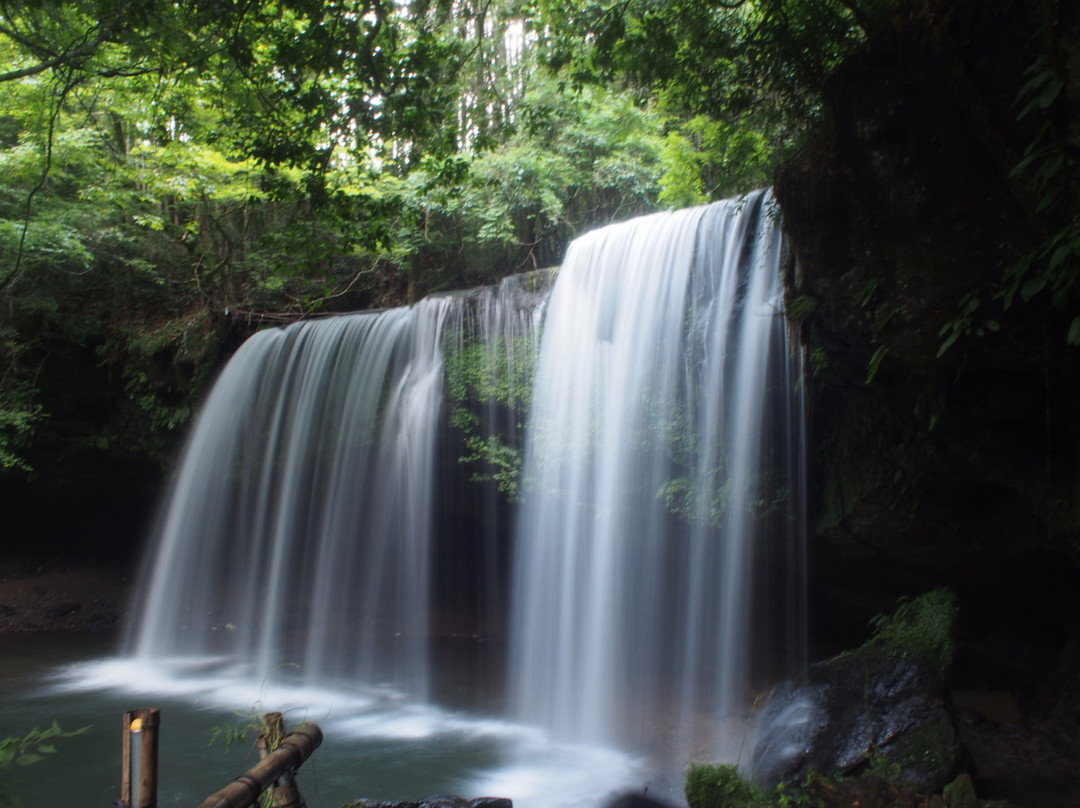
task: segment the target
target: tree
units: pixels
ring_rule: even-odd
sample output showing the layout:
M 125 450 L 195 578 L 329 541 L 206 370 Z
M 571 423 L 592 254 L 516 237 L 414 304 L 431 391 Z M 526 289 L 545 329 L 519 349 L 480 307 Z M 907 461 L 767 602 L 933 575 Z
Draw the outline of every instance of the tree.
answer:
M 762 42 L 779 0 L 715 7 L 687 0 L 670 5 L 644 0 L 610 7 L 600 3 L 340 0 L 0 0 L 0 52 L 9 68 L 0 74 L 0 280 L 0 464 L 26 465 L 18 447 L 61 428 L 47 399 L 60 395 L 62 367 L 87 369 L 87 351 L 106 378 L 109 421 L 88 426 L 87 444 L 134 447 L 166 457 L 174 429 L 186 420 L 228 329 L 308 315 L 317 310 L 398 304 L 432 290 L 492 281 L 502 273 L 557 263 L 569 238 L 588 226 L 665 206 L 692 204 L 766 183 L 773 150 L 789 131 L 762 63 L 741 50 Z M 798 44 L 822 30 L 803 21 Z

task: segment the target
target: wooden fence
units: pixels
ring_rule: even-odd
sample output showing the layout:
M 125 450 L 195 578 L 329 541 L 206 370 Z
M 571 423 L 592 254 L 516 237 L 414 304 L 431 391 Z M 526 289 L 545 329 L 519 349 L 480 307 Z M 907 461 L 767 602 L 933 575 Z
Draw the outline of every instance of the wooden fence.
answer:
M 321 744 L 323 735 L 320 728 L 314 723 L 304 722 L 287 734 L 281 713 L 267 713 L 264 717 L 266 727 L 257 740 L 261 761 L 225 787 L 205 799 L 197 808 L 245 808 L 258 804 L 264 792 L 268 795 L 261 804 L 266 808 L 306 808 L 295 781 L 295 772 Z M 157 808 L 157 748 L 160 719 L 158 710 L 136 710 L 124 714 L 122 757 L 121 798 L 116 804 L 122 808 Z

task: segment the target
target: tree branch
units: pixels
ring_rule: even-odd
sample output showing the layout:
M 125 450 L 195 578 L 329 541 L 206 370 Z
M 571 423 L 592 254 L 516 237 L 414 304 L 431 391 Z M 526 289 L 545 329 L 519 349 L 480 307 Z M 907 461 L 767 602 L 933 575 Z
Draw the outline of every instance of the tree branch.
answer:
M 93 40 L 82 45 L 62 53 L 50 59 L 28 67 L 11 71 L 0 73 L 0 84 L 39 74 L 43 72 L 63 66 L 71 66 L 75 62 L 91 55 L 106 41 L 109 32 L 103 28 Z

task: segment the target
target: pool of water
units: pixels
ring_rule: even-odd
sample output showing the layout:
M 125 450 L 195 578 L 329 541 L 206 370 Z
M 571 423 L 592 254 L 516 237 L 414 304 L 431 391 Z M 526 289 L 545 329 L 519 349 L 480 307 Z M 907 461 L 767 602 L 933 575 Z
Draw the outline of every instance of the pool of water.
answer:
M 122 713 L 139 707 L 161 710 L 159 794 L 160 806 L 195 806 L 256 762 L 252 734 L 227 748 L 218 729 L 244 727 L 259 710 L 282 710 L 290 727 L 306 719 L 321 726 L 324 744 L 299 771 L 298 782 L 309 808 L 335 808 L 357 798 L 400 800 L 439 794 L 510 797 L 519 808 L 603 805 L 620 791 L 639 790 L 658 779 L 648 762 L 614 750 L 557 743 L 538 730 L 498 718 L 501 697 L 481 653 L 457 654 L 465 662 L 443 666 L 447 672 L 430 703 L 417 703 L 390 689 L 306 688 L 295 683 L 295 672 L 287 668 L 257 675 L 213 659 L 156 662 L 152 667 L 112 656 L 111 644 L 99 638 L 51 636 L 0 637 L 0 738 L 58 722 L 66 731 L 88 726 L 86 733 L 56 741 L 57 753 L 32 766 L 15 769 L 0 790 L 17 796 L 27 808 L 66 805 L 110 805 L 119 797 Z

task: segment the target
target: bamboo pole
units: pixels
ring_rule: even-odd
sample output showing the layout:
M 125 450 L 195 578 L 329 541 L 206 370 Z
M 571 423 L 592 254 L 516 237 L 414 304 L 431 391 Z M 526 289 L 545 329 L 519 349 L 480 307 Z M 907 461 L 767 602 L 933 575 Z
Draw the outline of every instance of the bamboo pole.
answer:
M 285 735 L 285 725 L 282 713 L 278 712 L 266 712 L 263 717 L 264 728 L 258 738 L 257 743 L 260 761 L 265 759 L 269 753 L 277 749 Z
M 245 773 L 236 778 L 234 782 L 207 798 L 200 804 L 199 808 L 247 808 L 254 803 L 265 789 L 281 777 L 288 776 L 290 780 L 293 772 L 322 744 L 322 730 L 312 722 L 304 722 L 283 738 L 278 749 L 268 752 L 265 758 Z
M 264 808 L 307 808 L 296 784 L 293 772 L 287 771 L 277 778 L 269 788 L 269 799 L 264 801 Z M 264 759 L 281 745 L 282 739 L 286 736 L 284 719 L 280 712 L 268 712 L 263 717 L 264 729 L 260 734 L 257 743 L 260 759 Z
M 142 709 L 125 712 L 123 716 L 122 747 L 121 802 L 129 808 L 157 808 L 158 743 L 158 730 L 160 722 L 160 712 L 156 709 Z

